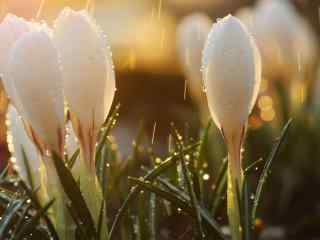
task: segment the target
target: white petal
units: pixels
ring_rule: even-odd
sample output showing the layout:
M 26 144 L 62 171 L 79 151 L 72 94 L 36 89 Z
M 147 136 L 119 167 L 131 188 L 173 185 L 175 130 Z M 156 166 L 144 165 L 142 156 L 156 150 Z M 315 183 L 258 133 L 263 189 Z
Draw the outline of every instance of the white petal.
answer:
M 69 121 L 66 126 L 66 139 L 65 143 L 66 147 L 66 151 L 69 157 L 71 157 L 79 147 L 79 145 L 75 134 L 73 130 L 71 122 Z
M 24 157 L 22 151 L 25 152 L 33 179 L 36 186 L 40 186 L 40 173 L 39 169 L 41 163 L 39 157 L 38 152 L 35 146 L 31 141 L 28 136 L 24 128 L 23 123 L 16 110 L 12 105 L 9 105 L 7 116 L 8 138 L 9 149 L 12 156 L 15 160 L 14 165 L 21 178 L 28 184 L 28 177 L 27 168 L 24 161 Z
M 51 39 L 47 31 L 42 30 L 25 33 L 17 42 L 11 53 L 8 68 L 8 76 L 10 81 L 13 81 L 16 93 L 22 106 L 19 110 L 21 115 L 26 123 L 31 126 L 36 134 L 45 145 L 52 150 L 59 151 L 61 148 L 64 124 L 63 98 L 61 74 L 58 62 L 57 52 Z
M 203 75 L 206 87 L 209 108 L 212 116 L 217 126 L 225 131 L 232 131 L 239 130 L 245 123 L 253 107 L 257 97 L 261 78 L 261 70 L 260 55 L 253 39 L 238 19 L 230 15 L 214 24 L 208 38 L 203 54 Z
M 1 41 L 0 48 L 0 73 L 4 86 L 5 90 L 7 94 L 10 98 L 14 105 L 18 107 L 16 100 L 15 92 L 13 88 L 12 83 L 5 75 L 5 73 L 9 59 L 9 56 L 12 49 L 17 40 L 24 34 L 29 31 L 30 31 L 30 27 L 29 23 L 25 20 L 9 13 L 4 19 L 0 25 L 0 43 Z
M 74 11 L 68 8 L 63 10 L 55 22 L 54 35 L 54 39 L 60 53 L 63 72 L 63 79 L 65 96 L 69 106 L 71 113 L 75 115 L 79 121 L 82 128 L 86 131 L 94 125 L 95 132 L 101 126 L 109 111 L 113 100 L 115 89 L 115 76 L 113 68 L 113 64 L 110 50 L 106 38 L 100 30 L 91 19 L 86 11 Z
M 10 51 L 12 48 L 15 42 L 19 39 L 21 35 L 29 31 L 29 25 L 27 21 L 14 15 L 10 14 L 7 14 L 3 20 L 0 25 L 0 38 L 1 42 L 0 47 L 0 73 L 3 74 L 7 65 Z

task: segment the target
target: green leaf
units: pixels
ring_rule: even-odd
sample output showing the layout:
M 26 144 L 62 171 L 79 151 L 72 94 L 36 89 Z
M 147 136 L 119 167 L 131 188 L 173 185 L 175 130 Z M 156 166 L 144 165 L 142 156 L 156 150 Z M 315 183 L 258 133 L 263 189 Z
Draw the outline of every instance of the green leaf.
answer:
M 197 234 L 197 238 L 202 239 L 204 239 L 205 235 L 204 230 L 203 232 L 202 221 L 201 216 L 199 208 L 200 208 L 194 189 L 193 183 L 191 178 L 191 174 L 187 167 L 183 156 L 181 159 L 182 168 L 188 191 L 191 201 L 193 210 L 196 217 L 196 225 L 198 233 Z
M 109 236 L 109 240 L 113 239 L 115 232 L 115 230 L 128 207 L 129 205 L 137 195 L 141 189 L 141 186 L 137 185 L 137 186 L 132 187 L 128 195 L 120 208 L 117 213 L 110 230 Z M 170 168 L 174 166 L 179 159 L 179 154 L 173 154 L 164 161 L 158 166 L 156 167 L 146 175 L 143 179 L 148 181 L 152 181 L 153 180 L 158 176 Z M 200 143 L 196 143 L 187 147 L 183 150 L 183 154 L 186 154 L 192 151 L 198 147 Z
M 251 230 L 250 211 L 250 202 L 248 184 L 248 180 L 247 176 L 244 176 L 243 182 L 242 197 L 241 211 L 243 232 L 244 236 L 244 240 L 251 240 Z
M 263 159 L 261 158 L 255 161 L 247 167 L 245 168 L 244 173 L 245 176 L 249 174 L 250 174 L 250 173 L 252 170 L 253 169 L 258 165 L 263 162 Z
M 259 205 L 264 186 L 268 176 L 273 160 L 278 156 L 280 148 L 284 141 L 293 120 L 289 120 L 283 129 L 279 138 L 274 145 L 270 154 L 268 157 L 263 169 L 261 176 L 260 176 L 257 188 L 256 187 L 255 197 L 251 213 L 251 224 L 254 229 L 256 216 L 257 209 Z
M 67 167 L 70 169 L 72 169 L 73 166 L 80 154 L 80 149 L 77 149 L 72 155 L 70 159 L 69 159 L 67 163 Z
M 30 199 L 33 206 L 36 210 L 41 210 L 42 208 L 42 207 L 36 195 L 35 194 L 39 188 L 39 187 L 34 190 L 35 191 L 31 191 L 26 184 L 22 181 L 19 182 L 21 187 L 25 192 L 28 198 Z M 52 240 L 58 240 L 59 238 L 54 226 L 50 219 L 47 215 L 44 215 L 43 217 L 46 224 L 51 235 Z
M 182 199 L 178 197 L 173 193 L 166 191 L 163 190 L 150 183 L 149 181 L 145 181 L 135 178 L 129 178 L 130 180 L 144 189 L 154 193 L 158 196 L 168 201 L 172 204 L 181 209 L 193 217 L 196 217 L 194 210 L 190 203 L 190 199 L 188 199 L 186 195 L 186 199 Z M 214 219 L 212 219 L 209 212 L 205 209 L 200 206 L 200 207 L 199 211 L 202 217 L 216 233 L 218 233 L 220 238 L 222 239 L 226 239 L 226 238 L 221 231 L 219 226 Z
M 99 139 L 96 151 L 96 159 L 100 159 L 100 156 L 102 152 L 103 147 L 111 130 L 115 123 L 117 118 L 119 115 L 118 113 L 120 108 L 120 104 L 117 104 L 114 109 L 109 118 L 107 118 L 107 119 L 103 125 L 103 128 L 101 128 L 101 131 L 98 138 Z
M 6 177 L 8 173 L 9 166 L 7 164 L 4 169 L 2 171 L 0 175 L 0 182 L 4 181 L 4 180 Z
M 147 224 L 148 218 L 147 220 L 146 206 L 146 202 L 145 197 L 146 199 L 145 193 L 142 191 L 140 191 L 138 199 L 139 205 L 138 203 L 139 208 L 138 215 L 138 220 L 140 235 L 140 239 L 143 240 L 148 240 L 150 239 L 148 226 Z
M 56 154 L 52 152 L 52 158 L 57 171 L 57 173 L 64 189 L 64 191 L 70 200 L 71 202 L 70 208 L 74 208 L 73 215 L 74 213 L 79 220 L 82 225 L 84 233 L 88 236 L 89 239 L 96 239 L 96 232 L 94 224 L 93 219 L 88 208 L 80 190 L 79 185 L 73 177 L 70 171 L 65 165 L 62 159 Z
M 152 193 L 150 195 L 149 208 L 149 212 L 150 230 L 150 239 L 148 240 L 156 240 L 156 213 L 157 209 L 156 198 L 156 194 Z
M 32 191 L 35 188 L 33 179 L 29 163 L 29 159 L 28 161 L 26 153 L 23 147 L 21 148 L 23 159 L 23 163 L 25 167 L 27 174 L 27 179 L 29 184 L 31 188 Z
M 204 162 L 204 161 L 206 158 L 207 149 L 208 145 L 209 131 L 212 125 L 212 120 L 209 120 L 209 121 L 202 135 L 201 139 L 201 143 L 199 149 L 199 167 L 203 166 Z
M 7 231 L 8 231 L 10 226 L 14 220 L 15 217 L 17 217 L 17 213 L 23 206 L 26 201 L 27 200 L 23 200 L 17 199 L 16 200 L 12 200 L 9 204 L 9 205 L 5 210 L 1 217 L 0 226 L 0 236 L 4 237 L 5 235 L 6 237 Z
M 102 233 L 102 229 L 103 219 L 105 216 L 104 217 L 105 213 L 105 201 L 103 201 L 101 202 L 101 206 L 100 210 L 98 223 L 97 230 L 97 234 L 99 237 L 99 239 L 104 239 L 103 236 L 103 234 L 106 234 L 104 233 Z
M 214 184 L 215 185 L 215 189 L 216 190 L 212 191 L 212 195 L 209 198 L 209 203 L 212 203 L 209 205 L 209 209 L 211 209 L 212 214 L 215 215 L 221 203 L 226 192 L 227 182 L 227 172 L 228 162 L 227 158 L 223 159 L 223 160 L 218 172 L 218 176 Z
M 41 218 L 47 211 L 52 205 L 54 203 L 54 199 L 48 203 L 30 219 L 27 223 L 23 225 L 16 235 L 14 239 L 17 240 L 23 239 L 23 237 L 33 232 L 36 228 Z
M 11 240 L 15 240 L 16 238 L 17 233 L 19 232 L 26 220 L 26 215 L 27 217 L 28 213 L 32 207 L 32 205 L 28 205 L 23 211 L 19 219 L 16 224 L 14 231 L 12 234 Z

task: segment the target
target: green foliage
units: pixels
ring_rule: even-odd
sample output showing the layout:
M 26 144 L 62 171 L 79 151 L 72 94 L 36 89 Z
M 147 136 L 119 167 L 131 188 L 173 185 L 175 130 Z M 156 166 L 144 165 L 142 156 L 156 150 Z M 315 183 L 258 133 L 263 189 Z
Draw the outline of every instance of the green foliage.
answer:
M 212 137 L 210 132 L 212 121 L 207 126 L 201 133 L 199 141 L 191 139 L 186 132 L 183 136 L 173 124 L 171 130 L 172 142 L 167 156 L 163 159 L 155 154 L 149 149 L 144 149 L 141 144 L 145 133 L 142 126 L 133 144 L 132 154 L 126 159 L 121 159 L 113 139 L 109 137 L 110 131 L 116 122 L 119 109 L 118 105 L 104 125 L 101 130 L 97 146 L 96 159 L 97 176 L 101 185 L 105 200 L 101 204 L 99 216 L 91 216 L 88 206 L 82 195 L 78 182 L 72 175 L 72 169 L 79 156 L 78 150 L 71 156 L 67 156 L 65 160 L 61 159 L 53 152 L 53 160 L 58 175 L 69 201 L 65 203 L 76 225 L 75 235 L 76 239 L 91 239 L 98 240 L 102 239 L 115 240 L 121 239 L 158 240 L 163 226 L 163 222 L 179 216 L 183 216 L 186 231 L 185 235 L 191 235 L 195 239 L 229 239 L 220 226 L 224 223 L 218 218 L 225 209 L 225 203 L 227 175 L 227 160 L 222 158 L 220 166 L 215 171 L 211 168 L 213 159 L 211 145 Z M 57 234 L 50 220 L 48 211 L 54 203 L 53 199 L 45 204 L 39 202 L 34 185 L 29 181 L 27 185 L 14 175 L 8 174 L 7 168 L 1 173 L 0 206 L 2 210 L 0 225 L 0 239 L 31 239 L 35 236 L 45 239 L 51 239 L 58 240 Z M 290 126 L 291 120 L 285 127 L 280 137 L 276 142 L 265 164 L 255 191 L 255 198 L 253 202 L 250 196 L 251 189 L 256 187 L 250 180 L 250 175 L 264 161 L 260 159 L 248 165 L 245 169 L 245 175 L 243 189 L 239 190 L 239 200 L 241 208 L 241 222 L 245 240 L 253 239 L 256 214 L 260 202 L 267 177 L 273 161 L 277 156 Z M 108 213 L 110 229 L 109 233 L 103 232 L 103 217 Z M 93 218 L 98 217 L 98 224 L 94 224 Z

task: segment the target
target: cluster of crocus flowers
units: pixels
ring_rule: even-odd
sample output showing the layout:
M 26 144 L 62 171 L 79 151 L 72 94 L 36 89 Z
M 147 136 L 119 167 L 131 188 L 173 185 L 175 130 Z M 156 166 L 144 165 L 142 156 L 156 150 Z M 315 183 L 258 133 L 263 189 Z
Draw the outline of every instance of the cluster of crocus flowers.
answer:
M 7 95 L 21 117 L 26 131 L 44 162 L 46 169 L 48 182 L 59 183 L 51 157 L 51 152 L 55 152 L 64 160 L 65 128 L 65 100 L 69 109 L 74 130 L 80 144 L 83 167 L 86 169 L 74 174 L 84 182 L 87 189 L 82 189 L 87 191 L 92 188 L 91 184 L 97 185 L 95 171 L 95 149 L 98 131 L 102 125 L 111 107 L 115 91 L 115 78 L 110 48 L 104 35 L 86 11 L 76 11 L 66 8 L 61 12 L 52 28 L 43 23 L 29 22 L 21 18 L 8 14 L 0 25 L 1 52 L 0 57 L 1 67 L 0 71 Z M 89 208 L 93 205 L 101 206 L 102 196 L 93 204 L 94 199 L 89 199 Z M 11 132 L 16 132 L 17 124 L 10 126 Z M 96 207 L 92 207 L 94 216 L 98 216 Z M 83 173 L 88 175 L 78 176 Z M 57 185 L 50 189 L 56 189 Z
M 214 24 L 209 34 L 203 53 L 203 75 L 210 112 L 215 123 L 223 135 L 228 151 L 228 189 L 227 193 L 228 203 L 228 213 L 232 236 L 232 239 L 238 240 L 242 238 L 242 231 L 240 221 L 240 208 L 238 200 L 242 197 L 237 195 L 242 192 L 243 173 L 241 163 L 241 149 L 244 137 L 247 119 L 254 105 L 258 95 L 261 78 L 261 62 L 259 52 L 254 40 L 245 27 L 237 18 L 230 15 Z

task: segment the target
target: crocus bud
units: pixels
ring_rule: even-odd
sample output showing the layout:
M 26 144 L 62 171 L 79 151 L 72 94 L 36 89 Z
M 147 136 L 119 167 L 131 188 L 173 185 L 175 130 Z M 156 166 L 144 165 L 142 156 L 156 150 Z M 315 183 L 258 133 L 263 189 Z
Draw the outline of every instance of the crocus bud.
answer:
M 177 37 L 178 43 L 177 45 L 180 58 L 190 90 L 191 95 L 194 99 L 199 104 L 203 103 L 202 98 L 204 97 L 203 90 L 202 78 L 201 67 L 202 51 L 212 25 L 211 21 L 209 17 L 201 13 L 197 13 L 184 18 L 179 25 L 177 31 Z
M 38 152 L 36 148 L 28 136 L 26 132 L 22 121 L 13 105 L 9 105 L 8 109 L 7 118 L 7 137 L 8 145 L 11 156 L 11 160 L 15 169 L 18 173 L 22 180 L 28 184 L 31 184 L 30 181 L 33 181 L 34 187 L 38 187 L 40 184 L 40 166 L 41 162 L 39 158 Z M 28 166 L 32 176 L 28 176 Z M 25 160 L 29 161 L 26 164 Z
M 112 104 L 115 91 L 115 77 L 110 49 L 105 36 L 91 18 L 86 11 L 76 11 L 66 8 L 61 13 L 55 22 L 54 39 L 60 54 L 62 66 L 64 92 L 70 110 L 73 127 L 79 141 L 88 166 L 94 169 L 94 153 L 97 133 L 106 118 Z
M 242 23 L 235 17 L 229 15 L 214 24 L 208 37 L 206 45 L 203 52 L 203 76 L 206 88 L 208 102 L 210 111 L 215 123 L 222 132 L 228 149 L 228 189 L 227 193 L 228 203 L 228 213 L 232 236 L 232 239 L 238 240 L 242 239 L 242 233 L 240 221 L 240 207 L 237 200 L 242 198 L 237 193 L 241 193 L 243 177 L 240 152 L 244 134 L 244 130 L 247 119 L 255 103 L 258 94 L 261 77 L 261 69 L 260 56 L 258 50 L 254 41 Z
M 11 52 L 9 60 L 8 67 L 5 77 L 8 81 L 12 81 L 17 98 L 21 105 L 20 114 L 26 125 L 30 135 L 40 151 L 44 156 L 46 150 L 55 151 L 60 154 L 63 153 L 64 131 L 64 111 L 61 75 L 58 59 L 57 52 L 47 30 L 45 29 L 40 29 L 25 34 L 18 40 Z
M 236 131 L 244 126 L 251 111 L 255 103 L 258 94 L 261 76 L 261 69 L 260 56 L 258 50 L 254 41 L 245 28 L 237 18 L 230 15 L 218 21 L 213 27 L 208 37 L 206 45 L 203 52 L 203 75 L 207 94 L 208 102 L 211 114 L 217 126 L 222 130 L 230 133 Z

